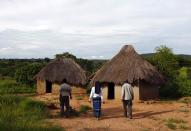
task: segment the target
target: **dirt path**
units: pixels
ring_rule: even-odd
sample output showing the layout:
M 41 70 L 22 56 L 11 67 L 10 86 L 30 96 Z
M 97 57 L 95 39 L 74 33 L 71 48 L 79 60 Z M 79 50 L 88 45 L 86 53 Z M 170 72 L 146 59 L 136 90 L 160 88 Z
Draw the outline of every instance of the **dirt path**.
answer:
M 178 112 L 178 109 L 180 109 L 182 105 L 180 104 L 155 104 L 151 105 L 143 104 L 134 104 L 133 115 L 133 120 L 129 120 L 123 117 L 123 112 L 122 107 L 118 104 L 114 104 L 111 102 L 106 103 L 108 104 L 103 105 L 103 115 L 101 119 L 102 120 L 97 121 L 93 116 L 92 118 L 92 112 L 90 112 L 86 115 L 78 118 L 68 119 L 62 119 L 61 121 L 61 125 L 67 130 L 75 131 L 78 130 L 88 130 L 86 131 L 93 130 L 105 130 L 128 131 L 126 130 L 133 131 L 142 131 L 146 130 L 157 131 L 165 131 L 169 129 L 164 125 L 164 120 L 169 118 L 169 119 L 173 118 L 180 119 L 180 118 L 186 121 L 190 121 L 190 120 L 191 118 L 189 113 L 189 115 L 181 112 Z M 187 124 L 191 125 L 191 123 L 190 122 Z
M 167 119 L 173 119 L 185 122 L 180 123 L 182 122 L 172 123 L 176 126 L 176 130 L 180 131 L 185 130 L 191 130 L 191 106 L 181 103 L 175 102 L 167 102 L 145 103 L 134 103 L 133 110 L 133 120 L 129 120 L 123 117 L 123 111 L 122 106 L 120 101 L 108 101 L 102 106 L 102 110 L 103 116 L 102 114 L 101 120 L 97 121 L 92 115 L 92 111 L 87 112 L 87 114 L 83 114 L 78 117 L 66 118 L 62 118 L 58 117 L 59 109 L 51 109 L 51 111 L 53 118 L 49 120 L 53 123 L 58 123 L 67 131 L 123 131 L 172 131 L 167 125 L 168 124 Z M 81 100 L 78 100 L 74 98 L 71 102 L 72 107 L 78 110 L 81 105 L 86 105 L 91 106 L 91 104 L 87 102 L 87 97 L 85 97 Z M 54 102 L 58 104 L 56 96 L 47 96 L 39 97 L 38 96 L 34 98 L 49 102 Z

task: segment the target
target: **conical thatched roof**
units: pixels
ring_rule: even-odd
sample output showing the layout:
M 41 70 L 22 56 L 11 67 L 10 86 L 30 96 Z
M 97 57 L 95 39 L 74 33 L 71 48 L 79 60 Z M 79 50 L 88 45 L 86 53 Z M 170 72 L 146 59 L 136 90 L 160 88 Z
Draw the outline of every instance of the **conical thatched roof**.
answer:
M 67 82 L 73 85 L 84 85 L 86 82 L 86 77 L 85 72 L 74 60 L 67 58 L 63 58 L 65 59 L 56 59 L 51 62 L 40 71 L 35 77 L 36 79 L 40 79 L 47 80 L 53 83 L 61 83 L 63 79 L 67 79 Z
M 132 83 L 138 80 L 143 80 L 149 83 L 154 84 L 163 84 L 164 82 L 163 76 L 159 73 L 155 67 L 153 66 L 135 51 L 132 45 L 125 45 L 118 54 L 105 64 L 101 69 L 97 71 L 94 77 L 92 78 L 91 83 L 92 84 L 96 82 L 94 81 L 107 82 L 113 82 L 116 84 L 120 84 L 126 80 L 127 80 Z

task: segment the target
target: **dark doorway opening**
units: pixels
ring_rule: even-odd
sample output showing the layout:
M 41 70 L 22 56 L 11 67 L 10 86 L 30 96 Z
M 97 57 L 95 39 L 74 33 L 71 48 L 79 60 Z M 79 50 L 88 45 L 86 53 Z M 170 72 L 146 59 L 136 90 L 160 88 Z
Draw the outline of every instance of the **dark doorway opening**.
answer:
M 113 82 L 109 82 L 111 83 L 108 83 L 108 99 L 115 99 L 115 87 L 114 89 L 115 85 Z
M 52 83 L 46 80 L 46 93 L 51 93 L 52 91 Z

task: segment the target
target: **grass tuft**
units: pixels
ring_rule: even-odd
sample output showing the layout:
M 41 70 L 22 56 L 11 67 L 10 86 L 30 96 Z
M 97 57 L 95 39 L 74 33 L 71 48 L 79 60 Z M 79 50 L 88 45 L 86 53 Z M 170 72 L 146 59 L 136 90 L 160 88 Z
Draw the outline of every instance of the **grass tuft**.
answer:
M 188 126 L 181 124 L 180 126 L 179 124 L 179 129 L 185 130 L 189 130 L 190 128 Z
M 169 122 L 168 121 L 165 125 L 169 128 L 173 130 L 177 129 L 176 128 L 176 125 L 173 123 Z
M 181 119 L 171 118 L 170 118 L 166 121 L 173 123 L 178 123 L 176 124 L 183 123 L 187 123 L 187 121 Z
M 183 97 L 185 98 L 181 98 L 179 101 L 179 102 L 187 104 L 191 104 L 191 97 Z
M 87 105 L 81 105 L 79 111 L 80 113 L 84 113 L 84 114 L 88 112 L 86 111 L 93 109 L 89 106 Z
M 187 109 L 179 109 L 178 111 L 181 112 L 188 113 L 191 112 Z
M 142 129 L 139 131 L 150 131 L 150 129 L 146 128 Z
M 185 128 L 186 130 L 187 126 L 185 125 L 183 125 L 187 123 L 187 121 L 180 119 L 174 118 L 170 118 L 166 120 L 163 121 L 167 122 L 164 124 L 169 128 L 173 130 L 177 129 L 177 126 L 179 125 L 180 130 L 181 129 Z M 178 125 L 176 125 L 177 123 Z
M 83 96 L 76 96 L 76 100 L 83 100 Z

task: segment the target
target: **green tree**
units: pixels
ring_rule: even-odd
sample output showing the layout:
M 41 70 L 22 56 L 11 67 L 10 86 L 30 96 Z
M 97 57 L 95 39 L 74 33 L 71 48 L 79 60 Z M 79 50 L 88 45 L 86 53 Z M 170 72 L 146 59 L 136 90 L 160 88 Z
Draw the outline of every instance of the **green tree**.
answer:
M 179 68 L 179 63 L 177 58 L 175 54 L 174 56 L 172 49 L 171 49 L 164 45 L 160 45 L 162 46 L 156 47 L 156 52 L 153 57 L 152 60 L 153 62 L 157 67 L 160 71 L 161 72 L 165 75 L 167 79 L 174 77 L 177 72 L 178 66 Z
M 188 58 L 183 55 L 178 55 L 177 59 L 178 57 L 179 66 L 182 67 L 191 67 L 191 60 L 188 56 Z
M 77 59 L 76 56 L 75 56 L 72 54 L 68 52 L 65 52 L 61 54 L 57 54 L 56 53 L 55 58 L 70 58 L 76 60 Z
M 50 63 L 51 59 L 46 57 L 45 59 L 44 57 L 44 61 L 48 63 L 49 61 Z
M 104 62 L 105 64 L 105 61 L 103 60 L 90 60 L 86 59 L 78 58 L 74 55 L 68 52 L 65 52 L 61 54 L 56 54 L 55 57 L 56 59 L 63 58 L 70 58 L 72 59 L 81 66 L 84 70 L 89 72 L 92 73 L 93 73 L 103 65 Z
M 188 75 L 188 79 L 190 79 L 191 81 L 191 68 L 188 68 L 188 72 L 187 70 Z
M 94 67 L 93 66 L 93 62 L 89 60 L 83 59 L 79 58 L 81 59 L 77 59 L 76 62 L 85 70 L 89 72 L 92 72 Z
M 159 70 L 162 73 L 166 80 L 166 84 L 160 88 L 160 95 L 164 97 L 178 97 L 180 96 L 179 87 L 177 81 L 178 70 L 179 64 L 177 58 L 173 53 L 172 49 L 171 49 L 164 45 L 161 45 L 155 49 L 156 51 L 152 59 L 152 61 L 154 64 Z

